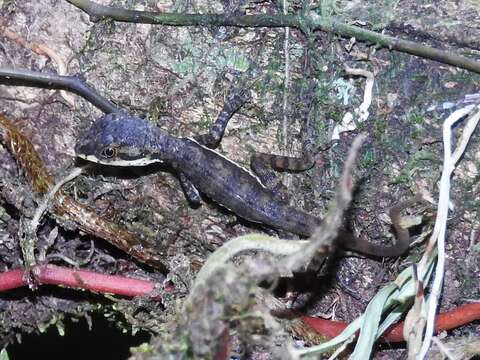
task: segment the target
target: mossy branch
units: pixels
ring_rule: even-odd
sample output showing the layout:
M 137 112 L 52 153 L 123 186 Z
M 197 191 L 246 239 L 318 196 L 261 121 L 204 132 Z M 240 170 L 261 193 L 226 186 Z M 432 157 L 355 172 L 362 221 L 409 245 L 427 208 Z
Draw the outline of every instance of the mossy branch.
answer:
M 93 22 L 102 19 L 111 19 L 116 21 L 176 26 L 222 26 L 245 27 L 289 27 L 301 29 L 321 30 L 327 32 L 331 32 L 344 37 L 354 37 L 358 40 L 364 41 L 394 50 L 429 59 L 462 68 L 473 72 L 480 73 L 480 61 L 478 61 L 411 41 L 400 39 L 333 20 L 329 18 L 323 18 L 312 12 L 308 14 L 296 15 L 264 15 L 266 14 L 235 16 L 220 14 L 196 14 L 166 13 L 130 10 L 104 6 L 88 0 L 66 0 L 71 4 L 79 8 L 88 14 Z

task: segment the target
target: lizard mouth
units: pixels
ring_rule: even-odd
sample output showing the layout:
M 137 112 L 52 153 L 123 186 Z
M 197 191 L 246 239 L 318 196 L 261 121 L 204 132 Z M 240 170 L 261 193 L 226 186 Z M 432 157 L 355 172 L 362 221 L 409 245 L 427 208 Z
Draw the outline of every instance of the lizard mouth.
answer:
M 79 153 L 77 153 L 77 157 L 87 161 L 101 164 L 105 165 L 118 166 L 129 167 L 142 166 L 146 166 L 155 163 L 161 163 L 162 161 L 158 159 L 153 159 L 149 157 L 145 157 L 133 159 L 123 159 L 119 158 L 111 159 L 101 159 L 94 155 L 90 155 Z

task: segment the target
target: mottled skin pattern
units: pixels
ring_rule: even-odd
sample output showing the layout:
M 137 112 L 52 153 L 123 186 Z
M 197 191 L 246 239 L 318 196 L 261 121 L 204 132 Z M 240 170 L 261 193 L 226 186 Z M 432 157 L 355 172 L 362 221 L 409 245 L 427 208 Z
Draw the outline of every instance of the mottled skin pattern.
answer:
M 264 154 L 252 156 L 253 167 L 260 171 L 261 181 L 258 177 L 206 146 L 202 145 L 195 139 L 174 137 L 143 119 L 122 113 L 107 114 L 95 122 L 92 126 L 80 139 L 75 148 L 77 156 L 93 162 L 117 166 L 142 166 L 157 162 L 163 162 L 169 164 L 179 173 L 179 177 L 188 198 L 195 203 L 200 203 L 199 191 L 239 216 L 250 221 L 265 224 L 275 228 L 307 237 L 311 236 L 316 227 L 321 223 L 321 219 L 292 207 L 282 200 L 271 190 L 264 185 L 268 183 L 275 183 L 266 169 L 266 165 L 297 170 L 305 169 L 313 165 L 311 157 L 301 160 L 294 158 Z M 394 246 L 379 245 L 357 239 L 341 228 L 337 244 L 345 248 L 373 256 L 383 257 L 398 256 L 405 252 L 409 245 L 408 232 L 395 225 L 398 221 L 393 221 L 397 231 L 398 241 Z M 208 134 L 203 139 L 210 138 L 217 143 L 232 113 L 239 107 L 233 106 L 229 111 L 221 113 L 215 124 L 223 124 L 214 128 L 214 134 Z M 392 220 L 399 217 L 400 208 L 391 216 Z M 196 138 L 202 142 L 202 137 Z
M 315 228 L 321 223 L 320 219 L 291 207 L 276 198 L 273 192 L 265 187 L 256 176 L 214 151 L 189 138 L 176 138 L 140 118 L 132 117 L 122 113 L 107 115 L 97 120 L 78 142 L 75 148 L 77 156 L 100 163 L 121 166 L 131 166 L 130 161 L 140 158 L 145 160 L 140 165 L 158 162 L 168 163 L 202 193 L 239 216 L 250 221 L 269 225 L 273 227 L 304 236 L 310 236 Z M 128 160 L 123 163 L 118 160 Z
M 181 139 L 183 143 L 183 149 L 177 159 L 171 162 L 172 166 L 178 171 L 182 172 L 195 186 L 198 190 L 244 219 L 254 222 L 266 224 L 279 229 L 305 236 L 310 236 L 315 228 L 319 225 L 320 219 L 291 207 L 279 200 L 271 190 L 267 188 L 250 172 L 225 158 L 216 152 L 208 149 L 189 139 Z

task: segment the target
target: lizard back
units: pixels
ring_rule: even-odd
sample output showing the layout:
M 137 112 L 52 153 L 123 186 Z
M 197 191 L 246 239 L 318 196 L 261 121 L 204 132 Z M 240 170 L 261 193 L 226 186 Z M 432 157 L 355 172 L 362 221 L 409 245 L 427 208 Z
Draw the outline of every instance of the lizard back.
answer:
M 185 138 L 183 142 L 183 148 L 178 159 L 172 162 L 172 166 L 177 170 L 182 172 L 193 183 L 197 189 L 219 204 L 245 219 L 254 222 L 264 224 L 293 233 L 308 237 L 312 234 L 314 229 L 321 223 L 321 219 L 290 206 L 275 195 L 270 189 L 266 188 L 254 174 L 215 151 L 204 146 L 192 139 Z

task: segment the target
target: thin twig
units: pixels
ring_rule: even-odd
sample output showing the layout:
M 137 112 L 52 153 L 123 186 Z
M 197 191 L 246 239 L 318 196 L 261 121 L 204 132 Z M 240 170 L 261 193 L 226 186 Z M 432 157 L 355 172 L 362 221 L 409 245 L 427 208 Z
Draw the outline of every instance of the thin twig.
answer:
M 453 354 L 451 352 L 447 347 L 447 346 L 442 343 L 438 338 L 439 337 L 433 337 L 432 340 L 438 348 L 443 355 L 449 360 L 461 360 Z
M 222 14 L 192 14 L 168 13 L 128 10 L 100 5 L 90 0 L 66 0 L 71 4 L 79 8 L 88 14 L 93 22 L 102 19 L 110 19 L 123 22 L 144 23 L 160 25 L 183 26 L 224 26 L 247 27 L 289 27 L 301 29 L 319 30 L 334 33 L 344 37 L 354 37 L 358 40 L 367 42 L 394 50 L 429 59 L 475 72 L 480 74 L 480 62 L 445 51 L 410 41 L 397 38 L 343 23 L 330 18 L 324 18 L 313 12 L 303 15 L 263 15 L 226 16 Z
M 301 250 L 309 241 L 303 240 L 292 240 L 288 241 L 281 239 L 259 234 L 251 234 L 235 238 L 225 243 L 212 254 L 210 256 L 196 276 L 194 290 L 197 285 L 203 285 L 212 275 L 219 268 L 225 265 L 227 261 L 245 251 L 264 251 L 277 256 L 283 256 L 291 254 Z M 191 293 L 195 292 L 192 289 Z
M 71 181 L 80 175 L 84 170 L 84 168 L 78 167 L 72 170 L 71 172 L 54 184 L 54 185 L 44 197 L 42 201 L 36 210 L 34 216 L 31 221 L 32 232 L 36 232 L 42 218 L 45 213 L 50 207 L 57 193 L 64 184 Z
M 26 267 L 32 266 L 37 262 L 34 256 L 34 252 L 37 241 L 37 230 L 44 215 L 51 207 L 58 192 L 64 184 L 72 180 L 81 174 L 83 170 L 82 168 L 75 168 L 72 172 L 51 187 L 36 209 L 33 217 L 30 221 L 25 219 L 23 226 L 20 231 L 20 244 L 24 259 L 24 263 Z
M 98 93 L 84 82 L 75 76 L 64 76 L 31 71 L 24 69 L 16 69 L 0 68 L 0 83 L 12 84 L 61 89 L 72 92 L 82 97 L 104 112 L 107 113 L 119 112 L 121 109 Z

